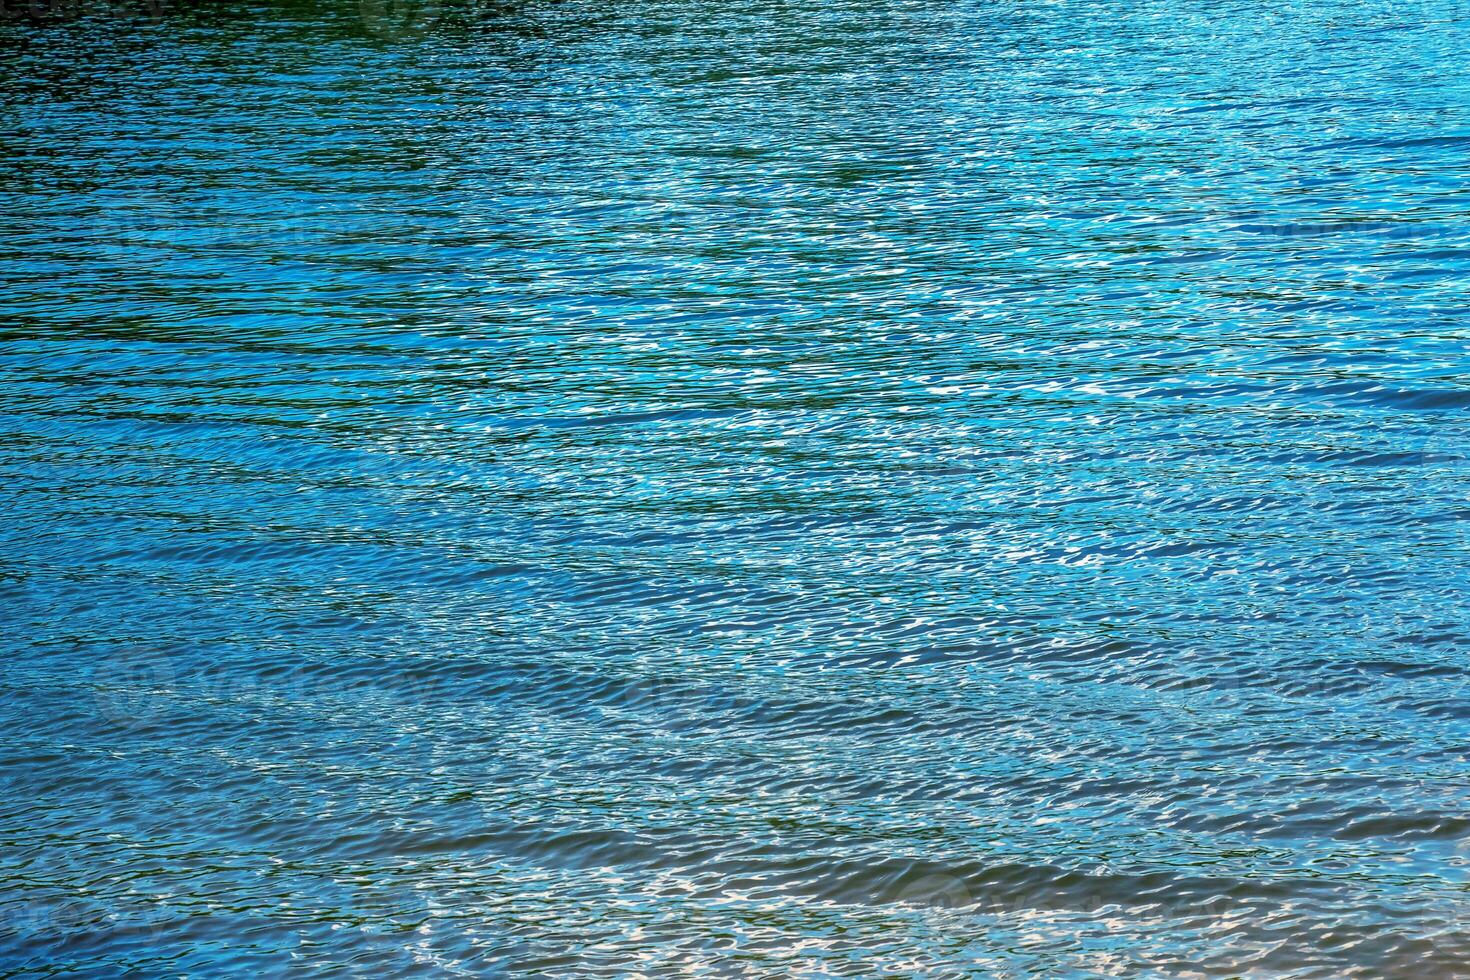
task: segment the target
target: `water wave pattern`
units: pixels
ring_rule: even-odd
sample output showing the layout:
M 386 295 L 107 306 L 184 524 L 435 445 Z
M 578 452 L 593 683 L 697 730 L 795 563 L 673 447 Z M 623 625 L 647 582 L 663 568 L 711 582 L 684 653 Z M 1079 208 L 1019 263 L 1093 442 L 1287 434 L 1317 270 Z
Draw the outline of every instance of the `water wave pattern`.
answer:
M 1459 2 L 771 2 L 534 0 L 111 6 L 55 3 L 0 19 L 0 487 L 0 611 L 8 648 L 0 679 L 0 974 L 116 976 L 1445 977 L 1470 975 L 1470 539 L 1470 78 L 1470 12 Z

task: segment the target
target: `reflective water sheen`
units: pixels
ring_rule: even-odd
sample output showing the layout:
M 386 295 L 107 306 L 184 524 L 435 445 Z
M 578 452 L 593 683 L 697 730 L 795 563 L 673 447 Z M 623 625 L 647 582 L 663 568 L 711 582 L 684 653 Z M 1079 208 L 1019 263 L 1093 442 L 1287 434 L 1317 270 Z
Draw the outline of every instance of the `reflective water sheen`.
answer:
M 7 642 L 0 707 L 0 971 L 118 976 L 1154 976 L 1448 977 L 1470 973 L 1470 538 L 1470 10 L 1457 2 L 626 2 L 532 0 L 410 7 L 315 3 L 8 15 L 1 25 L 0 608 Z

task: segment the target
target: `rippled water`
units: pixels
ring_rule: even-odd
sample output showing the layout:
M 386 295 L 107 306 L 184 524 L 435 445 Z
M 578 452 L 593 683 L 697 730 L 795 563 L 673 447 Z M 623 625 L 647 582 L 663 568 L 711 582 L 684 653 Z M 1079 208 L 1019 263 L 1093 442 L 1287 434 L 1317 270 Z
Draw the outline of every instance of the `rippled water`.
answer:
M 1464 586 L 1470 522 L 1470 9 L 1454 2 L 870 2 L 327 4 L 21 13 L 13 0 L 0 27 L 0 373 L 0 613 L 8 640 L 0 712 L 0 972 L 130 975 L 899 976 L 1470 976 L 1470 604 Z

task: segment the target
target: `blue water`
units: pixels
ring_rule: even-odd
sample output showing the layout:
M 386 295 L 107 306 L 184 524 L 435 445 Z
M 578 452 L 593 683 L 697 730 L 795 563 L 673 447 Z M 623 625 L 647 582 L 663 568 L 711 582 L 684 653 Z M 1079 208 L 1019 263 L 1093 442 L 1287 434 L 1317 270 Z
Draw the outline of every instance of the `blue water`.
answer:
M 655 2 L 519 0 L 412 6 L 321 2 L 9 13 L 0 22 L 0 635 L 0 976 L 1452 977 L 1470 973 L 1470 237 L 1470 9 L 1457 2 Z

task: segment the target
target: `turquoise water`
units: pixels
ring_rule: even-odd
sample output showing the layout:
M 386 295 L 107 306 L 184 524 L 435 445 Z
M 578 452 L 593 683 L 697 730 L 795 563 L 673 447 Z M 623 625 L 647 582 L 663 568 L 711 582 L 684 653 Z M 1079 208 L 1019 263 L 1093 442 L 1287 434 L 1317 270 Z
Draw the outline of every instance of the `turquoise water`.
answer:
M 0 707 L 0 974 L 109 976 L 1428 977 L 1470 976 L 1470 496 L 1470 10 L 1454 2 L 972 2 L 331 4 L 8 12 L 0 24 L 0 493 L 0 619 L 7 642 Z

